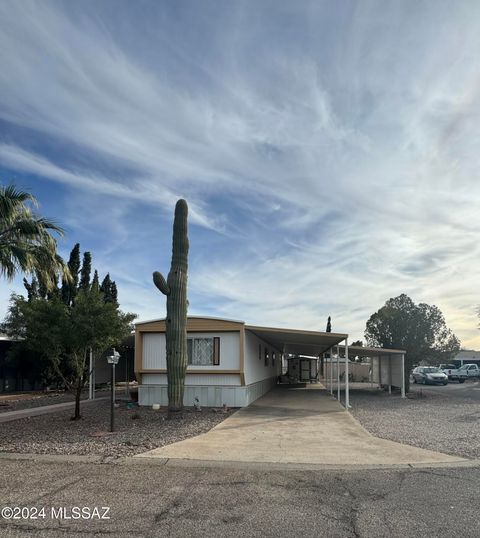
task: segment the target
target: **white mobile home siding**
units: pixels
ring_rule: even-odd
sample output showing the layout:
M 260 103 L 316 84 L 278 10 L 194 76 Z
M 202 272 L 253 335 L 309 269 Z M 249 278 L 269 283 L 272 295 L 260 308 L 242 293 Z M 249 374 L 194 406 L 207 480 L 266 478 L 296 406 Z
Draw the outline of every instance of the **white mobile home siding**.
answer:
M 187 338 L 220 338 L 220 358 L 219 365 L 188 365 L 185 382 L 184 405 L 193 406 L 196 397 L 199 401 L 201 406 L 211 406 L 220 407 L 225 405 L 232 407 L 241 407 L 247 405 L 245 387 L 241 386 L 240 365 L 240 331 L 221 331 L 217 332 L 187 332 Z M 168 405 L 167 374 L 157 370 L 166 370 L 166 341 L 164 332 L 143 332 L 142 337 L 142 376 L 139 388 L 139 404 L 144 405 L 151 405 L 155 403 L 162 405 Z M 238 373 L 228 373 L 232 371 L 238 371 Z M 192 369 L 196 373 L 189 373 Z
M 246 386 L 268 379 L 276 378 L 281 370 L 281 355 L 277 350 L 248 330 L 245 330 L 245 349 L 244 353 L 245 375 L 245 382 Z M 269 354 L 269 364 L 265 367 L 265 349 L 267 349 Z M 272 352 L 276 355 L 275 365 L 272 365 Z M 261 345 L 261 357 L 259 354 L 259 349 Z
M 210 318 L 191 318 L 187 319 L 187 338 L 207 338 L 218 337 L 220 341 L 220 360 L 218 365 L 188 365 L 185 382 L 184 403 L 187 407 L 193 405 L 195 398 L 199 399 L 201 406 L 220 406 L 225 405 L 239 407 L 246 406 L 264 394 L 273 387 L 281 370 L 281 353 L 249 331 L 244 329 L 244 323 Z M 137 333 L 136 371 L 139 378 L 139 401 L 141 405 L 168 404 L 166 365 L 165 320 L 153 320 L 137 325 Z M 265 349 L 268 349 L 268 364 L 265 366 Z M 271 364 L 273 352 L 276 356 L 275 364 Z
M 211 365 L 206 366 L 196 365 L 189 365 L 187 368 L 187 374 L 189 369 L 200 370 L 238 370 L 240 366 L 240 332 L 201 333 L 191 332 L 187 334 L 187 338 L 205 338 L 220 337 L 220 364 L 215 366 Z M 166 348 L 165 333 L 143 333 L 142 362 L 142 366 L 143 370 L 154 369 L 166 369 Z

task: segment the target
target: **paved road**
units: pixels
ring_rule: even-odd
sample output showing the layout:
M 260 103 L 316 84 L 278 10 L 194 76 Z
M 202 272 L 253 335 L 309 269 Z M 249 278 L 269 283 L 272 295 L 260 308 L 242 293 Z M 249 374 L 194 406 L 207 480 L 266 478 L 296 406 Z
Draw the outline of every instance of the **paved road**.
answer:
M 0 504 L 4 506 L 31 506 L 47 508 L 47 519 L 31 521 L 0 521 L 0 535 L 4 538 L 17 537 L 84 538 L 89 536 L 138 537 L 281 537 L 376 538 L 478 537 L 480 533 L 478 492 L 480 488 L 480 469 L 414 469 L 371 471 L 271 471 L 167 467 L 163 466 L 17 462 L 3 460 L 0 478 Z M 58 507 L 110 506 L 110 520 L 60 520 L 51 518 L 50 506 Z
M 411 383 L 410 388 L 414 390 L 420 389 L 425 392 L 431 392 L 445 395 L 453 399 L 469 399 L 475 401 L 480 402 L 480 383 L 478 380 L 472 381 L 469 380 L 462 384 L 455 381 L 450 381 L 447 386 L 439 385 L 420 385 Z

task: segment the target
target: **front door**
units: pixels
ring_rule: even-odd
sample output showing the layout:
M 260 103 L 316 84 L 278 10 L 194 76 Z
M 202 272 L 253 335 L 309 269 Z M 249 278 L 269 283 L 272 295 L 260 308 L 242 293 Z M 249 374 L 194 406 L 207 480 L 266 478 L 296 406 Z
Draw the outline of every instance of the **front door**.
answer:
M 300 377 L 301 381 L 309 381 L 310 379 L 310 360 L 308 359 L 302 359 L 300 362 Z

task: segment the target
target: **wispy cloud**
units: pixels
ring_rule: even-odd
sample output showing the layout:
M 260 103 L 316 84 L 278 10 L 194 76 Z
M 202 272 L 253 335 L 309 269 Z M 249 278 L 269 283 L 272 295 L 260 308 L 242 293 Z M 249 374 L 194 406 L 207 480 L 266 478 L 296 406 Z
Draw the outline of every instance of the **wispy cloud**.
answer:
M 478 238 L 480 79 L 480 6 L 475 2 L 426 4 L 362 2 L 356 5 L 312 2 L 299 6 L 266 2 L 254 8 L 247 2 L 224 7 L 216 3 L 173 5 L 144 2 L 134 7 L 128 2 L 75 3 L 23 1 L 0 4 L 0 118 L 6 126 L 0 141 L 0 163 L 34 184 L 37 176 L 61 185 L 59 206 L 78 241 L 99 245 L 95 255 L 100 266 L 116 271 L 123 303 L 148 318 L 159 312 L 159 299 L 150 286 L 150 271 L 168 263 L 170 217 L 176 198 L 186 196 L 192 209 L 190 303 L 196 313 L 222 314 L 255 322 L 322 328 L 329 313 L 341 329 L 361 337 L 366 319 L 390 297 L 406 291 L 417 301 L 437 304 L 466 345 L 480 345 L 475 317 L 477 268 L 480 261 Z M 92 239 L 102 227 L 111 235 L 110 246 Z M 115 210 L 103 215 L 101 197 L 116 201 Z M 91 201 L 86 220 L 75 216 Z M 65 193 L 76 192 L 72 201 Z
M 0 159 L 4 166 L 16 170 L 50 179 L 89 193 L 93 196 L 100 194 L 111 196 L 115 199 L 131 200 L 148 204 L 157 204 L 169 209 L 174 205 L 180 195 L 174 193 L 168 188 L 161 185 L 156 188 L 146 190 L 141 178 L 131 178 L 129 184 L 124 184 L 97 174 L 64 168 L 59 166 L 37 154 L 26 151 L 16 145 L 0 144 Z M 217 228 L 219 221 L 206 215 L 202 208 L 203 203 L 196 204 L 194 200 L 190 205 L 190 216 L 193 223 L 209 228 Z

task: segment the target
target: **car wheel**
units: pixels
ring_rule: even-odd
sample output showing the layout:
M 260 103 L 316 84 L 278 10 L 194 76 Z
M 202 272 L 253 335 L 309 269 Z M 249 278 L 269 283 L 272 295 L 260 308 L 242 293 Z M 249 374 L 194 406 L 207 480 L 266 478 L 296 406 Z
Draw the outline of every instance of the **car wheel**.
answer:
M 427 384 L 425 377 L 422 381 L 422 384 L 425 385 Z
M 445 386 L 449 383 L 446 381 L 442 383 L 444 384 L 443 385 Z
M 463 379 L 459 379 L 459 383 L 462 384 L 466 381 Z
M 413 381 L 413 383 L 416 384 L 417 382 L 416 378 L 414 376 Z

